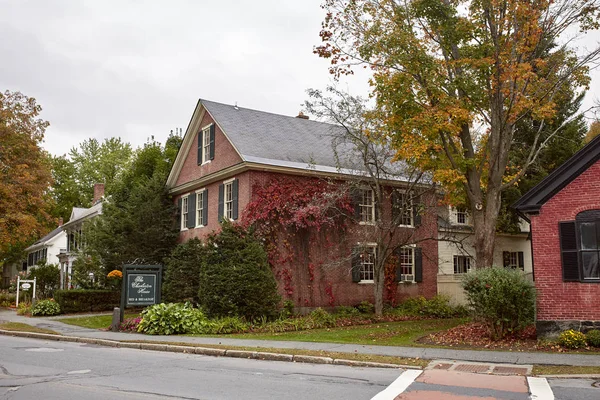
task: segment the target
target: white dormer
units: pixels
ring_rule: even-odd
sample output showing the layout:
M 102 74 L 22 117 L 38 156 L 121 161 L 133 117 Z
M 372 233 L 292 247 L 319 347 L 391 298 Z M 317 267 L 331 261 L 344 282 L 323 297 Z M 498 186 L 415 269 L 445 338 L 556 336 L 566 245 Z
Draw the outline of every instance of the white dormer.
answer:
M 449 222 L 453 225 L 461 225 L 470 226 L 471 224 L 470 217 L 468 211 L 466 207 L 459 207 L 449 206 Z

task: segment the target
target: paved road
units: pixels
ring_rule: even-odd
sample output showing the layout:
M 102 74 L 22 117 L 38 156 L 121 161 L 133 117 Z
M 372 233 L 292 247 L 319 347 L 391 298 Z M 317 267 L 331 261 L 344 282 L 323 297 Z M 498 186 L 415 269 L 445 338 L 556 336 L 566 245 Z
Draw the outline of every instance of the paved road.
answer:
M 3 336 L 0 341 L 0 399 L 83 399 L 88 400 L 103 399 L 162 399 L 166 398 L 191 399 L 305 399 L 369 399 L 387 387 L 403 371 L 394 369 L 360 368 L 340 366 L 251 360 L 103 347 L 74 343 L 49 341 Z

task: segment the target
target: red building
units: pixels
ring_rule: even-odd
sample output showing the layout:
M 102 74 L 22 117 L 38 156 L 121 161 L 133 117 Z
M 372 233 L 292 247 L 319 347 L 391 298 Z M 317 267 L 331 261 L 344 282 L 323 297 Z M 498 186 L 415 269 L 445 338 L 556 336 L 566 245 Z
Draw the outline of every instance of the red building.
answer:
M 317 179 L 327 178 L 335 182 L 343 182 L 348 179 L 338 168 L 332 145 L 332 134 L 339 126 L 309 120 L 306 116 L 289 117 L 200 99 L 195 109 L 167 182 L 168 187 L 180 209 L 180 241 L 184 242 L 192 238 L 204 238 L 207 234 L 220 229 L 220 221 L 226 218 L 238 223 L 242 218 L 247 205 L 257 199 L 257 188 L 275 179 L 289 178 L 310 185 Z M 283 298 L 292 300 L 299 307 L 311 307 L 357 304 L 364 300 L 374 302 L 372 270 L 372 262 L 377 253 L 371 244 L 361 239 L 372 221 L 380 217 L 374 213 L 372 192 L 365 188 L 357 205 L 362 222 L 356 223 L 343 238 L 335 237 L 336 245 L 328 246 L 313 242 L 305 244 L 313 260 L 342 260 L 325 266 L 322 262 L 312 264 L 300 256 L 287 268 L 274 267 Z M 391 296 L 397 301 L 405 297 L 420 295 L 430 297 L 436 294 L 438 265 L 437 244 L 433 239 L 437 237 L 437 219 L 435 207 L 421 209 L 415 205 L 412 213 L 404 216 L 399 236 L 415 238 L 412 245 L 404 246 L 398 251 L 397 286 Z M 389 182 L 390 204 L 383 204 L 383 219 L 392 215 L 391 192 L 393 187 L 400 193 L 407 183 L 400 181 Z M 365 250 L 360 258 L 350 256 L 358 244 Z M 435 205 L 435 194 L 422 200 Z
M 553 336 L 565 329 L 576 329 L 584 332 L 590 329 L 600 329 L 600 268 L 599 264 L 600 248 L 600 137 L 597 137 L 526 194 L 514 206 L 531 221 L 534 275 L 537 294 L 537 327 L 539 336 Z

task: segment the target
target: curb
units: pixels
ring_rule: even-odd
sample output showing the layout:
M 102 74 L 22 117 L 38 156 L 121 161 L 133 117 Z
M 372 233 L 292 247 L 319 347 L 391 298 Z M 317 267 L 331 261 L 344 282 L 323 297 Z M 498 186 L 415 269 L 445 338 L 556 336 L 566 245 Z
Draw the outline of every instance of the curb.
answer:
M 222 357 L 243 358 L 260 360 L 293 362 L 317 364 L 325 364 L 342 365 L 356 367 L 386 368 L 401 369 L 411 369 L 422 370 L 422 368 L 417 366 L 382 363 L 341 359 L 335 359 L 327 357 L 285 354 L 253 351 L 221 349 L 191 346 L 130 342 L 124 342 L 111 340 L 70 336 L 16 331 L 0 330 L 0 335 L 13 336 L 56 341 L 75 342 L 117 348 L 128 348 L 155 351 L 172 352 L 200 355 Z
M 538 377 L 543 378 L 559 379 L 563 378 L 564 379 L 600 379 L 600 374 L 564 374 L 562 375 L 538 375 Z

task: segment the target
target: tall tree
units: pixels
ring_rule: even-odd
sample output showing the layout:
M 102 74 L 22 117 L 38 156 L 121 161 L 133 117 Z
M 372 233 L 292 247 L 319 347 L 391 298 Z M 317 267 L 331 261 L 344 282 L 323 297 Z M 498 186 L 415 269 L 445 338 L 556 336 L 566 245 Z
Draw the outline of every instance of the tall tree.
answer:
M 93 138 L 83 141 L 78 147 L 74 147 L 70 150 L 69 155 L 54 157 L 52 161 L 54 182 L 52 194 L 56 202 L 56 206 L 52 213 L 57 217 L 62 217 L 67 221 L 73 207 L 90 207 L 93 196 L 93 187 L 95 183 L 104 183 L 107 195 L 111 192 L 116 182 L 131 163 L 133 152 L 130 144 L 124 142 L 119 138 L 106 138 L 101 144 L 97 139 Z
M 170 137 L 165 147 L 154 141 L 147 143 L 135 153 L 134 159 L 129 168 L 113 186 L 112 193 L 104 203 L 102 215 L 96 218 L 88 227 L 86 234 L 87 247 L 85 251 L 99 259 L 108 270 L 119 268 L 126 263 L 162 263 L 176 244 L 178 232 L 175 216 L 176 210 L 166 189 L 165 182 L 173 160 L 171 155 L 180 146 L 181 138 Z
M 518 181 L 562 125 L 544 139 L 541 132 L 556 114 L 556 99 L 566 85 L 583 89 L 589 84 L 588 65 L 598 59 L 600 48 L 578 53 L 572 47 L 572 40 L 564 40 L 562 45 L 555 47 L 565 33 L 581 33 L 598 28 L 599 0 L 566 0 L 525 2 L 520 0 L 468 1 L 432 0 L 325 0 L 326 17 L 320 35 L 324 43 L 315 49 L 316 54 L 331 59 L 330 71 L 337 76 L 350 73 L 354 64 L 369 64 L 374 72 L 372 83 L 380 118 L 393 129 L 393 145 L 399 158 L 408 160 L 421 169 L 432 172 L 434 179 L 444 184 L 449 190 L 458 189 L 464 194 L 473 219 L 477 267 L 492 266 L 495 233 L 501 202 L 501 193 Z M 510 155 L 518 123 L 529 117 L 538 123 L 525 159 L 521 165 L 511 165 Z
M 28 241 L 47 232 L 51 219 L 49 213 L 51 202 L 48 191 L 52 181 L 48 154 L 40 147 L 48 122 L 38 118 L 41 108 L 34 99 L 17 92 L 0 92 L 0 263 L 10 256 L 18 253 Z
M 600 135 L 600 121 L 598 120 L 594 120 L 591 124 L 587 133 L 585 137 L 585 143 L 589 143 L 592 139 L 599 135 Z

